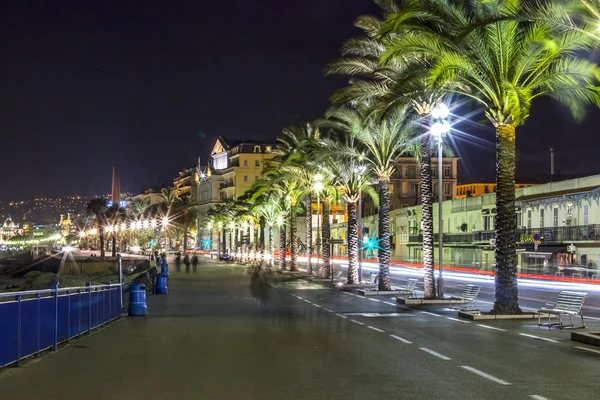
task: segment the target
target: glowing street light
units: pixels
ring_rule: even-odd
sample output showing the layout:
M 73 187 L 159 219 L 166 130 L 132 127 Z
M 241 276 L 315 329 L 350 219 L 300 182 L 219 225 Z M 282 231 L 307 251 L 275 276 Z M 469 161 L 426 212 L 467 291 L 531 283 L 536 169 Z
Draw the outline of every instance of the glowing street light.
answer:
M 443 190 L 443 163 L 442 165 L 443 154 L 442 149 L 443 137 L 450 132 L 451 128 L 450 123 L 446 119 L 450 114 L 448 106 L 443 103 L 438 103 L 431 112 L 432 119 L 436 120 L 430 129 L 431 135 L 436 138 L 438 145 L 438 198 L 438 238 L 439 236 L 438 245 L 439 254 L 438 257 L 438 297 L 442 298 L 444 294 L 443 281 L 443 227 L 442 212 Z
M 149 226 L 149 221 L 147 220 L 143 220 L 142 224 L 144 229 L 147 229 Z
M 121 225 L 121 231 L 125 231 L 126 229 L 126 225 L 127 224 L 123 223 Z
M 163 217 L 162 220 L 162 225 L 164 226 L 168 226 L 169 222 L 169 218 L 167 217 Z
M 86 236 L 86 235 L 85 231 L 80 231 L 79 234 L 80 238 L 82 238 Z
M 156 219 L 152 219 L 150 224 L 153 229 L 156 228 L 157 224 L 157 223 Z

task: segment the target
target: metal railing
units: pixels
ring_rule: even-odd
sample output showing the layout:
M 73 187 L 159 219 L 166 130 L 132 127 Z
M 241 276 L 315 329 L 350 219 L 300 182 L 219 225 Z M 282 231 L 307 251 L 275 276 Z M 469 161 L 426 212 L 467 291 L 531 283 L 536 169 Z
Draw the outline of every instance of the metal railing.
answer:
M 559 227 L 518 229 L 514 232 L 516 243 L 534 243 L 534 234 L 539 234 L 542 241 L 547 244 L 554 243 L 562 243 L 582 241 L 591 241 L 600 240 L 600 225 L 596 224 L 590 225 L 565 226 Z M 467 233 L 443 233 L 443 243 L 466 244 L 482 242 L 488 242 L 495 237 L 495 231 L 490 230 L 486 231 L 478 231 Z M 409 234 L 408 239 L 409 243 L 418 243 L 422 242 L 422 234 Z M 434 234 L 434 241 L 438 243 L 438 233 Z
M 58 345 L 80 335 L 85 334 L 120 317 L 122 313 L 122 284 L 88 285 L 81 287 L 58 288 L 58 284 L 53 280 L 52 289 L 4 293 L 0 293 L 0 368 L 16 363 L 24 358 L 38 354 L 45 350 L 52 349 L 56 350 Z

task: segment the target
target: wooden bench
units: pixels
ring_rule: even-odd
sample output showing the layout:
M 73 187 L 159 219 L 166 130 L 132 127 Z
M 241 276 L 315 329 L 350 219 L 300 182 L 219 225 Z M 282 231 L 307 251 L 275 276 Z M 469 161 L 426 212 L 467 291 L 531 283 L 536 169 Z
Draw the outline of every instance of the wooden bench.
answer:
M 466 305 L 465 309 L 469 309 L 468 308 L 469 303 L 472 307 L 474 305 L 478 308 L 477 298 L 481 289 L 480 287 L 472 284 L 467 284 L 464 290 L 461 294 L 449 297 L 450 304 L 450 308 L 452 308 L 452 302 L 456 300 L 456 301 Z
M 584 319 L 582 308 L 587 293 L 566 291 L 561 291 L 559 295 L 556 303 L 546 303 L 546 307 L 540 308 L 538 311 L 538 326 L 542 325 L 541 322 L 541 313 L 545 313 L 548 314 L 548 326 L 551 326 L 550 322 L 551 316 L 558 316 L 559 322 L 557 327 L 562 328 L 565 326 L 562 320 L 562 315 L 568 315 L 571 322 L 570 326 L 574 326 L 572 317 L 580 314 L 582 322 L 582 327 L 585 328 Z
M 416 292 L 416 287 L 418 280 L 414 278 L 410 278 L 406 283 L 404 286 L 395 287 L 391 288 L 396 291 L 398 291 L 398 294 L 407 294 L 411 297 L 417 297 Z

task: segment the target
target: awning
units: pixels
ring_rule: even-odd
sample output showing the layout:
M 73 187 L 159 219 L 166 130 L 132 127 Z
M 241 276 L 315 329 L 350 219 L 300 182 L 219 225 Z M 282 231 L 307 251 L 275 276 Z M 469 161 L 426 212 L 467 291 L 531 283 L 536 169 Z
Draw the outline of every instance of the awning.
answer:
M 524 248 L 518 248 L 517 252 L 526 256 L 532 257 L 536 257 L 536 252 L 538 257 L 543 256 L 548 257 L 556 253 L 567 253 L 567 246 L 563 245 L 559 245 L 555 246 L 549 245 L 545 246 L 541 245 L 538 248 L 537 252 L 535 251 L 533 246 L 528 246 Z

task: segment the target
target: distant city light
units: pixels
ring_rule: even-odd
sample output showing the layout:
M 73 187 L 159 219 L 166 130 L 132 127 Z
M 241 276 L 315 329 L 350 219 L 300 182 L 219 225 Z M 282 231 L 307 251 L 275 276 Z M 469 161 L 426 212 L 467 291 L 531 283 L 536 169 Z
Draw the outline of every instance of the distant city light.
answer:
M 71 246 L 64 246 L 63 249 L 64 252 L 71 252 L 73 251 L 73 247 Z

